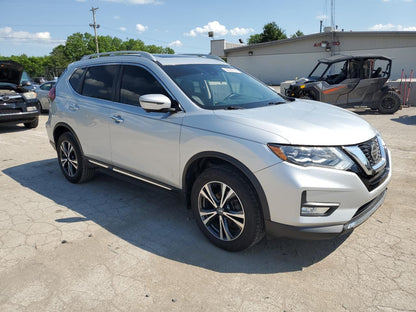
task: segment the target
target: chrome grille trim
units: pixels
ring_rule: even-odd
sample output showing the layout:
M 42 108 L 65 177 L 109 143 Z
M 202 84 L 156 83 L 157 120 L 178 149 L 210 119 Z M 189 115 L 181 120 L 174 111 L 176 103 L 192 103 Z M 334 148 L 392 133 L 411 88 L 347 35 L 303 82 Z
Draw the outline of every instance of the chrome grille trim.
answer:
M 352 157 L 368 176 L 372 176 L 376 174 L 382 170 L 386 165 L 386 153 L 383 141 L 379 136 L 377 136 L 370 140 L 354 146 L 344 146 L 343 149 Z

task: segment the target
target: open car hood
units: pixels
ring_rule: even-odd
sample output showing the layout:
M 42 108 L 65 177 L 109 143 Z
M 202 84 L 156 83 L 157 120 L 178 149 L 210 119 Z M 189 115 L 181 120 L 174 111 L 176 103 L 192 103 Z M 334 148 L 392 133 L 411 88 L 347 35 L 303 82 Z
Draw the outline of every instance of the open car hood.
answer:
M 0 60 L 0 83 L 10 83 L 16 85 L 16 86 L 20 84 L 21 77 L 23 72 L 23 66 L 20 64 L 16 62 L 8 60 Z

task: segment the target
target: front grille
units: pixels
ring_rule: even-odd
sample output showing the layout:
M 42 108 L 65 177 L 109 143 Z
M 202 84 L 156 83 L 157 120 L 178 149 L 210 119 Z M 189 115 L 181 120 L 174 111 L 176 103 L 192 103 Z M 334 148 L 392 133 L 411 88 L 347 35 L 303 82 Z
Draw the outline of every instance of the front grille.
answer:
M 18 97 L 16 98 L 10 98 L 6 100 L 2 99 L 0 99 L 2 103 L 3 102 L 7 104 L 23 103 L 24 103 L 24 101 L 22 97 Z
M 370 140 L 360 144 L 358 146 L 362 151 L 370 163 L 371 167 L 375 165 L 382 160 L 382 156 L 379 144 L 379 143 L 376 136 L 374 138 Z
M 355 163 L 350 170 L 358 175 L 369 191 L 373 190 L 382 184 L 388 177 L 390 173 L 390 160 L 388 156 L 388 153 L 383 144 L 381 139 L 377 136 L 367 141 L 354 146 L 344 146 L 344 151 L 353 159 Z
M 375 189 L 379 186 L 387 179 L 390 172 L 390 165 L 388 157 L 386 160 L 386 166 L 379 172 L 373 176 L 370 177 L 364 174 L 361 170 L 357 170 L 356 172 L 368 190 L 369 191 L 371 191 Z

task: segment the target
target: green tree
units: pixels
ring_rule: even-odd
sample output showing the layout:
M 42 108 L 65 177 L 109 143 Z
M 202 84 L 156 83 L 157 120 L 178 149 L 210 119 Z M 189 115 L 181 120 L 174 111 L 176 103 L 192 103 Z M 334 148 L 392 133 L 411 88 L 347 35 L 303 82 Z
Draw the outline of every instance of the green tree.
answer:
M 298 30 L 296 33 L 291 36 L 291 38 L 295 38 L 299 37 L 304 36 L 304 33 L 302 31 Z
M 275 22 L 271 22 L 264 25 L 262 33 L 258 34 L 251 35 L 248 40 L 248 44 L 252 44 L 266 42 L 284 39 L 287 39 L 287 37 L 284 30 L 279 27 Z
M 49 56 L 37 57 L 29 57 L 24 54 L 19 56 L 1 57 L 3 59 L 9 59 L 17 62 L 23 65 L 28 74 L 33 77 L 45 77 L 50 78 L 59 76 L 69 63 L 76 61 L 87 55 L 96 53 L 95 37 L 88 33 L 75 33 L 67 37 L 66 44 L 56 46 L 52 51 Z M 168 47 L 152 45 L 147 45 L 142 41 L 138 39 L 131 39 L 127 38 L 126 41 L 116 37 L 106 36 L 98 36 L 99 52 L 124 51 L 143 51 L 153 53 L 159 53 L 174 54 L 174 50 Z
M 87 33 L 82 34 L 78 32 L 73 34 L 68 37 L 64 46 L 64 54 L 69 61 L 72 62 L 76 61 L 82 58 L 82 56 L 95 53 L 95 39 L 91 34 Z

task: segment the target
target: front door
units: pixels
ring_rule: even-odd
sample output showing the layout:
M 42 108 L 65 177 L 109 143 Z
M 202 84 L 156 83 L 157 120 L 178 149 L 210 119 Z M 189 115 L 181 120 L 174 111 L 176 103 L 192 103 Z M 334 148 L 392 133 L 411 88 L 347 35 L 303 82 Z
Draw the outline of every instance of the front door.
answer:
M 133 65 L 123 65 L 120 87 L 119 101 L 113 104 L 111 112 L 112 123 L 110 127 L 112 155 L 112 162 L 114 166 L 123 168 L 134 173 L 148 177 L 173 186 L 179 185 L 179 138 L 183 116 L 183 112 L 171 113 L 147 112 L 140 107 L 139 96 L 146 94 L 163 94 L 169 96 L 168 92 L 148 70 L 142 67 Z

